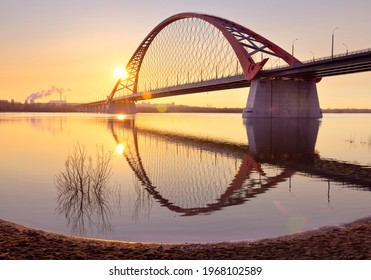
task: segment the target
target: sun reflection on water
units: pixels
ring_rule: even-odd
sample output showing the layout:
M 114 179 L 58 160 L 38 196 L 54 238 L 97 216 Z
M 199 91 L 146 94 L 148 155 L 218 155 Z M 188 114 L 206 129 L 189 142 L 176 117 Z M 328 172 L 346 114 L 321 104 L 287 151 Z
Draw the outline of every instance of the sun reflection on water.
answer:
M 117 143 L 116 152 L 121 155 L 124 153 L 125 149 L 125 145 L 123 143 L 119 143 L 118 145 Z
M 119 115 L 116 115 L 117 120 L 120 120 L 121 121 L 126 119 L 126 115 L 122 114 L 117 114 Z

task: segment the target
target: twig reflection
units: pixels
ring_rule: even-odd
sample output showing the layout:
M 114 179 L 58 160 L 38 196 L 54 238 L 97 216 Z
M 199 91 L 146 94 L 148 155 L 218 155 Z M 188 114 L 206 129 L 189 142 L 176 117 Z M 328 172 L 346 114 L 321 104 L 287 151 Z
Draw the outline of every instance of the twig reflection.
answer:
M 65 162 L 65 170 L 58 173 L 55 177 L 55 183 L 58 192 L 57 199 L 58 204 L 56 212 L 65 216 L 67 220 L 67 225 L 74 234 L 86 235 L 86 225 L 91 228 L 96 227 L 98 231 L 104 233 L 112 230 L 112 226 L 109 221 L 112 214 L 111 208 L 109 204 L 109 198 L 115 190 L 108 187 L 112 173 L 111 158 L 112 160 L 112 152 L 105 151 L 103 147 L 97 147 L 97 152 L 95 162 L 82 144 L 76 143 L 72 152 L 68 156 Z
M 134 183 L 135 191 L 137 196 L 134 205 L 134 210 L 132 216 L 133 220 L 137 221 L 141 215 L 141 214 L 148 219 L 149 219 L 153 204 L 153 200 L 152 200 L 150 195 L 145 189 L 141 187 L 140 182 L 136 180 L 132 183 Z

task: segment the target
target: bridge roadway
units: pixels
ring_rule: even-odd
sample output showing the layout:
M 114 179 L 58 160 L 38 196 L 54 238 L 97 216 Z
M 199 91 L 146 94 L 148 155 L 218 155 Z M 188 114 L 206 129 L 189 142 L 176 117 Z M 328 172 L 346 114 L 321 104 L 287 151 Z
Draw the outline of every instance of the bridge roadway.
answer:
M 279 67 L 260 71 L 257 77 L 259 79 L 269 78 L 272 79 L 278 78 L 285 79 L 316 79 L 331 76 L 371 71 L 371 49 L 356 51 L 338 55 L 331 57 L 320 58 L 292 66 Z M 250 86 L 251 81 L 246 80 L 244 74 L 229 77 L 225 77 L 207 81 L 202 81 L 194 83 L 181 85 L 158 89 L 150 90 L 150 94 L 147 92 L 140 92 L 129 95 L 114 97 L 111 102 L 136 101 L 172 96 L 202 92 L 248 87 Z M 81 107 L 98 106 L 106 103 L 106 99 L 95 102 L 80 104 Z
M 332 57 L 327 57 L 308 61 L 294 67 L 288 67 L 262 71 L 262 77 L 291 78 L 303 79 L 320 78 L 338 75 L 357 73 L 371 70 L 371 49 L 364 49 L 366 50 L 355 51 L 350 53 L 342 54 Z

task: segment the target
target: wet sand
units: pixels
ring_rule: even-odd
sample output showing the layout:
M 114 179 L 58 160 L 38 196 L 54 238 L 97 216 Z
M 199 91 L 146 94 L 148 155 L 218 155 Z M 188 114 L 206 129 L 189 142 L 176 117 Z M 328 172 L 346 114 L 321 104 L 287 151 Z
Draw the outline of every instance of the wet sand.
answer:
M 202 259 L 229 259 L 233 260 L 250 259 L 272 259 L 279 260 L 288 259 L 292 260 L 305 259 L 371 259 L 371 217 L 338 226 L 325 227 L 320 229 L 282 237 L 249 242 L 232 242 L 192 244 L 172 244 L 138 243 L 115 241 L 109 241 L 77 237 L 32 229 L 7 221 L 0 219 L 0 259 L 21 259 L 26 260 L 37 259 L 41 260 L 48 259 L 70 259 L 74 260 L 81 259 L 91 259 L 96 260 L 111 259 L 115 260 L 126 259 L 148 259 L 152 260 L 159 259 L 189 259 L 193 260 Z

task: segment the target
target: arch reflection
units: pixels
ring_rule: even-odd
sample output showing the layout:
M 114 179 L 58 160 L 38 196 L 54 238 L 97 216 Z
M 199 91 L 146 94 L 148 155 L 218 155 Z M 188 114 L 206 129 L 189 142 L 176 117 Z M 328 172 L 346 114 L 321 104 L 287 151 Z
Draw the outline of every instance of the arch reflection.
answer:
M 247 146 L 241 146 L 224 143 L 216 143 L 212 141 L 191 138 L 163 133 L 153 130 L 138 129 L 135 125 L 135 119 L 122 120 L 110 119 L 108 125 L 118 147 L 124 145 L 123 155 L 143 188 L 161 205 L 176 213 L 186 216 L 202 214 L 209 214 L 229 206 L 238 205 L 243 203 L 287 180 L 295 172 L 287 168 L 279 168 L 272 166 L 262 166 L 248 150 Z

